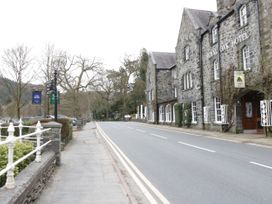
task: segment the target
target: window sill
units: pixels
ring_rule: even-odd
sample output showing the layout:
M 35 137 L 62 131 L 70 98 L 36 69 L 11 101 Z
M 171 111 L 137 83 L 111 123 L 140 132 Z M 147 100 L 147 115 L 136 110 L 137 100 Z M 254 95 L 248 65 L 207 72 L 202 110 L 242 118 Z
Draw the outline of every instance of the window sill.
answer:
M 240 30 L 245 28 L 249 25 L 248 21 L 245 25 L 241 25 L 239 21 L 239 25 L 238 23 L 239 27 L 238 30 Z
M 218 125 L 222 125 L 222 122 L 216 121 L 214 121 L 213 124 Z

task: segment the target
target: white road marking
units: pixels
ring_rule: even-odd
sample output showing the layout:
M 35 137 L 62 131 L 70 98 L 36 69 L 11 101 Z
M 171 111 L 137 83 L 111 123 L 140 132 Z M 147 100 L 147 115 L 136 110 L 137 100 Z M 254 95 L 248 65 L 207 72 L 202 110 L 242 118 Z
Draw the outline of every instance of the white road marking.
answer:
M 262 164 L 254 162 L 249 162 L 252 164 L 266 168 L 271 169 L 272 171 L 272 167 L 267 165 Z
M 140 129 L 136 129 L 136 131 L 143 133 L 146 133 L 146 131 Z
M 217 152 L 216 151 L 204 148 L 197 146 L 182 142 L 179 141 L 178 143 L 181 144 L 191 147 L 206 151 L 213 153 Z
M 221 138 L 219 138 L 211 136 L 206 136 L 206 138 L 214 139 L 219 140 L 231 142 L 236 143 L 241 143 L 241 142 L 233 140 Z
M 130 127 L 126 127 L 129 129 L 135 129 L 131 127 Z
M 245 143 L 248 145 L 255 146 L 259 147 L 272 149 L 272 146 L 262 145 L 263 144 L 249 143 Z
M 121 162 L 127 170 L 131 176 L 147 198 L 151 204 L 158 204 L 158 203 L 145 186 L 146 185 L 152 192 L 162 203 L 166 204 L 170 204 L 170 203 L 151 183 L 138 169 L 126 156 L 120 149 L 107 135 L 96 122 L 97 130 L 97 132 L 99 132 L 101 136 L 102 136 L 112 149 L 115 153 Z M 142 183 L 143 181 L 145 185 Z
M 199 137 L 203 137 L 206 135 L 200 135 L 191 133 L 185 132 L 179 130 L 169 129 L 170 127 L 167 129 L 167 125 L 166 128 L 164 128 L 153 126 L 149 124 L 142 124 L 143 126 L 147 126 L 151 128 L 156 129 L 162 130 L 168 132 L 173 132 L 185 134 Z
M 151 133 L 150 135 L 161 139 L 167 140 L 169 138 L 155 134 Z

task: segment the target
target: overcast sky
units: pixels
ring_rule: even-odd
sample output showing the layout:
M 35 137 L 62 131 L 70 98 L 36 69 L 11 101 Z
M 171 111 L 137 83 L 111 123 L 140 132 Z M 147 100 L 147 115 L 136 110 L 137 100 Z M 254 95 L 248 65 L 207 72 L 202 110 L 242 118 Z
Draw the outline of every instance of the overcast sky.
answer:
M 1 56 L 4 49 L 15 47 L 16 45 L 23 44 L 31 48 L 33 55 L 39 56 L 47 43 L 53 44 L 58 48 L 65 50 L 72 54 L 80 54 L 86 57 L 96 57 L 101 59 L 107 68 L 113 68 L 117 69 L 125 55 L 139 55 L 141 48 L 145 48 L 149 51 L 155 51 L 174 52 L 176 44 L 182 13 L 184 7 L 198 9 L 216 11 L 216 0 L 0 0 L 0 24 L 1 28 L 0 37 L 0 48 Z

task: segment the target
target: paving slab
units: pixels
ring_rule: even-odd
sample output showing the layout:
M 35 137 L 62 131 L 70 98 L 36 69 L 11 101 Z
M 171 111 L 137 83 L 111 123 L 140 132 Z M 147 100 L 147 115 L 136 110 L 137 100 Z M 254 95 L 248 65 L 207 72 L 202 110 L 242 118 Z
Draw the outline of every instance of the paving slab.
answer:
M 128 195 L 127 189 L 125 188 L 121 178 L 116 170 L 116 166 L 113 158 L 105 146 L 104 142 L 100 137 L 95 134 L 95 123 L 88 123 L 83 130 L 74 132 L 74 139 L 70 142 L 62 153 L 62 164 L 57 170 L 44 191 L 36 203 L 41 204 L 73 204 L 78 203 L 86 204 L 103 204 L 101 203 L 123 204 L 132 203 Z

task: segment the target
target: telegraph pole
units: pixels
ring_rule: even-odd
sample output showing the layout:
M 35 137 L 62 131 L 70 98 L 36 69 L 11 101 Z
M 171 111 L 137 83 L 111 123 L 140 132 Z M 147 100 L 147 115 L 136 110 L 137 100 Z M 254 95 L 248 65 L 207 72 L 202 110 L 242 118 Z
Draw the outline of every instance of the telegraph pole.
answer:
M 57 83 L 57 69 L 55 69 L 54 72 L 54 100 L 55 98 L 54 103 L 54 118 L 57 123 L 58 115 L 58 98 Z

